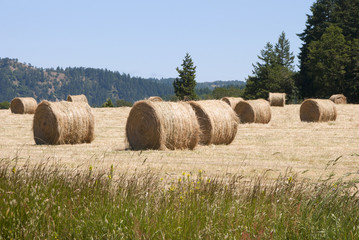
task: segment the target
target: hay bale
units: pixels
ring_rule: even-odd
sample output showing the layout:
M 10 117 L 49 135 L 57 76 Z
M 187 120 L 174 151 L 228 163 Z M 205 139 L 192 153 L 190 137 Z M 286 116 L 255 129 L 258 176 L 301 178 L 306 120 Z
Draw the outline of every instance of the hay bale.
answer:
M 162 102 L 163 100 L 161 97 L 157 96 L 152 96 L 148 98 L 149 101 Z
M 190 101 L 189 103 L 195 111 L 200 128 L 200 144 L 208 145 L 211 144 L 230 144 L 234 139 L 237 133 L 237 128 L 239 121 L 235 113 L 231 107 L 223 101 L 219 100 L 207 100 L 205 101 Z
M 269 102 L 263 99 L 259 99 L 255 100 L 250 100 L 239 102 L 236 106 L 234 110 L 236 113 L 240 121 L 240 123 L 260 123 L 267 124 L 271 119 L 271 110 Z
M 231 106 L 232 109 L 234 109 L 237 104 L 241 101 L 244 101 L 244 99 L 240 97 L 224 97 L 220 99 L 225 102 L 230 106 Z
M 284 93 L 271 93 L 270 91 L 269 96 L 269 98 L 268 99 L 271 107 L 272 106 L 279 106 L 284 107 L 285 105 L 286 98 L 286 94 Z
M 135 103 L 129 114 L 126 125 L 126 134 L 127 140 L 131 148 L 135 150 L 148 149 L 157 149 L 161 150 L 170 149 L 192 149 L 197 146 L 199 138 L 199 127 L 195 113 L 188 103 L 180 102 L 155 102 L 146 100 L 142 100 Z
M 347 104 L 347 98 L 342 94 L 336 94 L 332 95 L 329 99 L 335 103 L 336 104 Z
M 34 98 L 30 97 L 17 97 L 12 100 L 10 105 L 11 111 L 12 113 L 19 114 L 34 114 L 37 107 L 37 102 Z
M 83 94 L 79 95 L 68 95 L 67 100 L 69 102 L 83 102 L 88 103 L 87 97 Z
M 335 105 L 331 100 L 327 99 L 307 99 L 301 104 L 300 111 L 300 117 L 301 121 L 310 122 L 318 122 L 335 121 L 337 116 L 337 113 Z
M 67 144 L 90 143 L 94 140 L 94 116 L 92 113 L 91 108 L 87 103 L 79 102 L 68 102 L 64 101 L 58 102 L 49 102 L 45 100 L 38 105 L 35 113 L 33 123 L 33 133 L 36 144 Z

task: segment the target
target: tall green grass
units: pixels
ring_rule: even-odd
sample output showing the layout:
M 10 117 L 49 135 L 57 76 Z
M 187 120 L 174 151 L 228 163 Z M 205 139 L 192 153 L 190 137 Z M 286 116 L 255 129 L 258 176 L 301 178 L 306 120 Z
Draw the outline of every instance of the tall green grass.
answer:
M 14 162 L 4 158 L 0 163 L 0 239 L 359 239 L 359 204 L 356 185 L 356 180 L 345 181 L 332 178 L 320 179 L 314 182 L 302 179 L 289 172 L 274 181 L 268 181 L 262 176 L 248 181 L 239 176 L 210 178 L 200 171 L 193 175 L 185 173 L 176 179 L 163 179 L 150 171 L 139 173 L 132 175 L 115 171 L 112 166 L 105 172 L 94 171 L 90 165 L 87 171 L 40 163 L 35 166 L 26 165 L 20 168 Z

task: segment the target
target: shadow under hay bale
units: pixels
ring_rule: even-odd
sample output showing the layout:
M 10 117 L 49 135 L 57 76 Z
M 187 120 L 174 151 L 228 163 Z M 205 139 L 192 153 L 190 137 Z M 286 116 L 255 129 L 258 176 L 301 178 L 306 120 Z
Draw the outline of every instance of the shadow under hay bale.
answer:
M 269 98 L 268 99 L 271 107 L 272 106 L 277 106 L 284 107 L 285 105 L 286 98 L 286 94 L 284 93 L 271 93 L 271 91 L 269 94 Z
M 152 96 L 148 98 L 149 101 L 162 102 L 163 100 L 161 97 L 157 96 Z
M 16 97 L 11 101 L 10 108 L 12 113 L 17 114 L 34 114 L 37 107 L 37 102 L 34 98 L 30 97 Z
M 68 95 L 67 100 L 69 102 L 83 102 L 88 103 L 87 97 L 83 94 L 79 95 Z
M 336 104 L 347 104 L 347 98 L 342 94 L 334 94 L 336 95 L 332 95 L 329 99 L 335 103 Z
M 64 101 L 58 102 L 49 102 L 45 100 L 40 103 L 37 108 L 34 116 L 33 125 L 34 141 L 35 139 L 36 144 L 49 144 L 53 145 L 58 144 L 68 144 L 91 143 L 94 138 L 94 116 L 90 107 L 87 103 L 79 102 L 68 102 Z
M 131 149 L 135 150 L 154 149 L 164 150 L 167 149 L 193 149 L 197 146 L 199 139 L 199 127 L 194 110 L 191 107 L 188 103 L 180 102 L 155 102 L 146 100 L 135 102 L 129 114 L 126 125 L 126 137 Z
M 224 97 L 220 99 L 225 102 L 233 109 L 234 109 L 237 104 L 241 101 L 244 101 L 244 99 L 240 97 Z
M 230 144 L 234 139 L 237 133 L 237 127 L 239 123 L 238 118 L 232 108 L 228 104 L 223 101 L 219 100 L 208 100 L 204 101 L 193 101 L 189 102 L 196 114 L 200 128 L 200 144 L 208 145 L 211 144 Z
M 335 121 L 337 116 L 337 113 L 335 105 L 331 100 L 327 99 L 307 99 L 301 104 L 300 111 L 300 117 L 301 121 L 310 122 L 318 122 Z
M 240 121 L 240 123 L 261 123 L 266 124 L 270 122 L 271 118 L 271 110 L 269 102 L 263 99 L 258 99 L 256 100 L 250 100 L 239 102 L 234 109 Z

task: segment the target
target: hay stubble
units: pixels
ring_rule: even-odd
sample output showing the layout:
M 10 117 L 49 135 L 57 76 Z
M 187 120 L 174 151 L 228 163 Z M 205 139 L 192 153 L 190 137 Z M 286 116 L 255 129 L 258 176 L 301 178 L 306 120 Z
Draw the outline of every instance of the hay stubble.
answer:
M 222 176 L 226 174 L 240 174 L 244 176 L 252 176 L 270 169 L 268 177 L 275 177 L 290 168 L 294 171 L 301 172 L 308 170 L 304 175 L 313 178 L 333 172 L 338 175 L 357 170 L 358 157 L 359 127 L 359 105 L 348 104 L 337 106 L 338 116 L 336 122 L 309 123 L 300 121 L 299 114 L 300 105 L 286 105 L 284 108 L 272 108 L 272 118 L 269 124 L 239 124 L 237 135 L 231 145 L 219 145 L 199 146 L 193 150 L 160 151 L 156 150 L 136 151 L 128 151 L 124 142 L 126 121 L 131 108 L 127 107 L 115 108 L 93 108 L 96 124 L 95 140 L 90 144 L 72 145 L 35 145 L 32 134 L 32 115 L 12 115 L 9 110 L 0 110 L 0 121 L 4 124 L 0 125 L 0 158 L 17 159 L 19 165 L 28 161 L 34 164 L 44 160 L 58 162 L 64 166 L 72 168 L 79 166 L 86 171 L 91 164 L 95 170 L 108 170 L 113 163 L 116 173 L 127 172 L 131 173 L 149 169 L 156 172 L 165 177 L 177 176 L 184 172 L 196 173 L 200 168 L 206 175 L 217 176 Z M 325 170 L 328 161 L 338 158 L 342 156 L 336 165 L 331 168 L 329 172 Z

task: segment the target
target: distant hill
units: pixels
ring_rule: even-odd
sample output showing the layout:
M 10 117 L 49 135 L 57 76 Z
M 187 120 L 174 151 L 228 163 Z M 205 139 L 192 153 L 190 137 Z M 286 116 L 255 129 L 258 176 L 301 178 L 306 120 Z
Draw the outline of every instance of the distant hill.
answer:
M 109 97 L 113 100 L 121 99 L 132 102 L 152 96 L 169 96 L 174 94 L 172 84 L 175 78 L 159 79 L 132 77 L 128 74 L 111 71 L 106 69 L 82 68 L 84 67 L 47 69 L 33 67 L 31 64 L 20 63 L 17 59 L 0 58 L 0 102 L 5 101 L 10 101 L 15 97 L 29 96 L 33 97 L 39 101 L 46 99 L 52 101 L 67 99 L 67 95 L 85 94 L 89 102 L 92 106 L 101 106 Z M 231 86 L 244 87 L 245 82 L 241 81 L 217 81 L 213 82 L 197 83 L 197 88 L 212 90 L 216 87 L 222 87 Z
M 246 82 L 245 81 L 233 80 L 226 81 L 218 80 L 219 81 L 209 82 L 202 82 L 198 83 L 197 81 L 197 88 L 201 89 L 206 88 L 211 89 L 209 90 L 214 90 L 215 88 L 222 87 L 227 87 L 231 86 L 235 87 L 244 88 L 246 84 Z
M 227 81 L 217 80 L 219 81 L 209 82 L 197 82 L 196 89 L 202 89 L 207 88 L 210 90 L 212 90 L 217 87 L 224 87 L 233 86 L 241 88 L 244 88 L 246 83 L 245 81 L 233 80 Z M 160 82 L 167 85 L 172 86 L 173 82 L 176 79 L 174 78 L 165 78 L 167 79 L 163 79 L 157 80 Z

